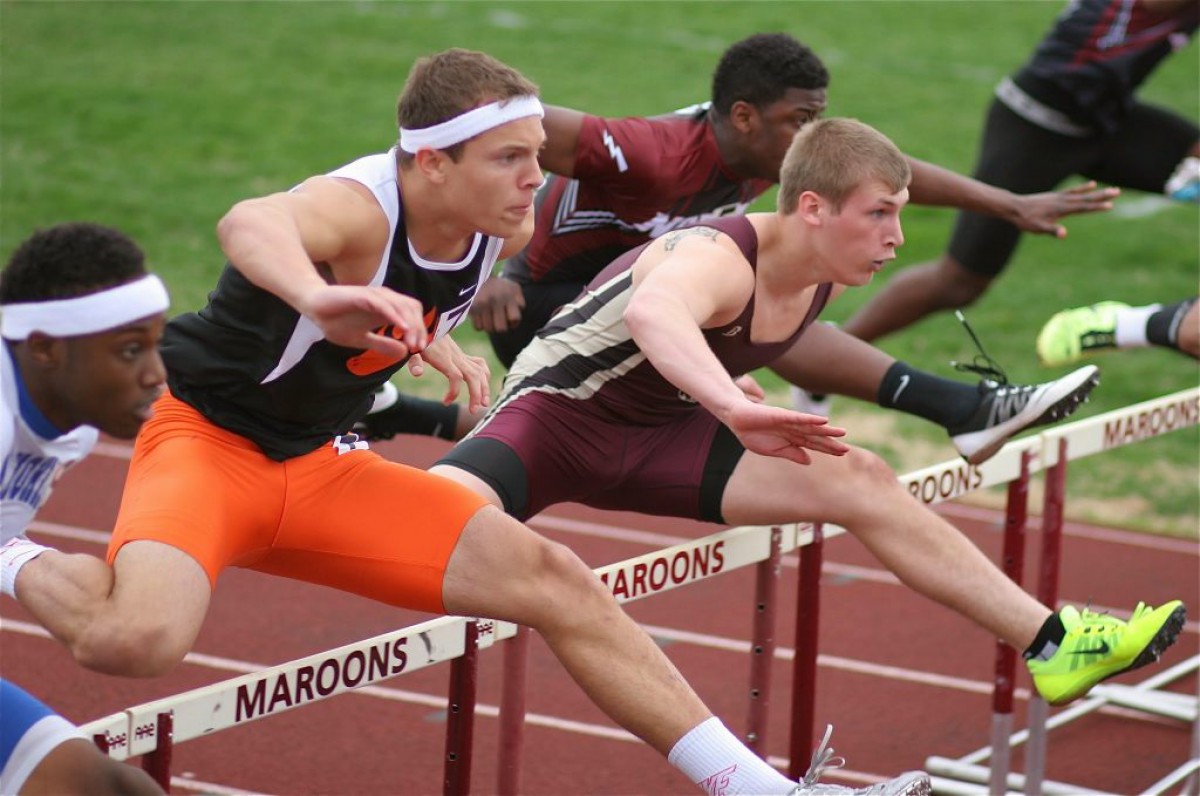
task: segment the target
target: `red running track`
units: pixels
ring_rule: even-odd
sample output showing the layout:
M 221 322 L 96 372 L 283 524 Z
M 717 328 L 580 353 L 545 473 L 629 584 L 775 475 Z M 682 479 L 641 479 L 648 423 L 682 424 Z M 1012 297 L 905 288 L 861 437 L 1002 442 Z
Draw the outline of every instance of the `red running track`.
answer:
M 828 779 L 850 785 L 921 766 L 929 754 L 958 758 L 990 742 L 994 641 L 965 620 L 902 587 L 853 539 L 842 535 L 825 544 L 816 724 L 834 723 L 833 747 L 848 760 L 846 776 Z M 333 698 L 177 746 L 172 765 L 175 792 L 307 794 L 435 794 L 441 791 L 448 666 L 436 666 L 392 679 L 381 686 Z M 430 618 L 318 587 L 237 569 L 223 575 L 193 656 L 169 676 L 153 680 L 128 680 L 85 672 L 10 599 L 0 600 L 3 675 L 29 689 L 75 722 L 84 723 L 131 706 L 387 632 Z M 691 794 L 695 790 L 651 749 L 631 741 L 588 702 L 535 637 L 529 665 L 530 695 L 522 792 L 530 794 Z M 628 605 L 628 609 L 656 638 L 712 709 L 738 734 L 746 725 L 754 572 L 747 568 Z M 1059 592 L 1063 600 L 1128 612 L 1139 598 L 1154 603 L 1181 596 L 1195 610 L 1200 587 L 1197 543 L 1067 524 Z M 1051 732 L 1046 775 L 1052 779 L 1115 793 L 1138 793 L 1187 759 L 1193 730 L 1183 723 L 1107 708 Z M 65 476 L 38 521 L 59 525 L 34 536 L 61 548 L 99 555 L 116 512 L 126 461 L 119 446 L 106 446 Z M 595 567 L 715 531 L 714 526 L 598 511 L 572 505 L 548 512 L 532 524 L 548 536 L 568 544 Z M 774 661 L 771 720 L 766 745 L 773 759 L 787 756 L 793 611 L 797 578 L 794 556 L 788 556 L 778 592 L 782 606 L 775 636 L 783 654 Z M 502 656 L 498 645 L 481 653 L 472 792 L 495 793 L 498 739 L 494 708 L 499 702 Z M 996 513 L 952 504 L 939 509 L 995 560 L 999 560 L 1001 518 Z M 442 442 L 406 437 L 378 447 L 389 455 L 425 467 L 445 448 Z M 1200 651 L 1198 624 L 1193 618 L 1159 666 L 1180 662 Z M 1032 518 L 1025 584 L 1034 584 L 1039 534 Z M 1021 671 L 1014 727 L 1023 728 L 1029 678 Z M 1194 674 L 1171 689 L 1196 693 Z M 1134 683 L 1157 670 L 1148 668 L 1117 680 Z M 1013 755 L 1014 769 L 1021 770 L 1023 751 Z

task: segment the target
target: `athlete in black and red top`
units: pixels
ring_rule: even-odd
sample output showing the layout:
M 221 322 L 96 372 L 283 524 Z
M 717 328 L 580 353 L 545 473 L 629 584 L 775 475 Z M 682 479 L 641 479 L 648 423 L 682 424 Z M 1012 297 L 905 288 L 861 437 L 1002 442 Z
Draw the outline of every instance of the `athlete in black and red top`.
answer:
M 333 435 L 366 411 L 375 385 L 418 355 L 456 385 L 466 381 L 474 405 L 487 404 L 487 366 L 463 354 L 448 336 L 495 257 L 519 250 L 533 231 L 533 195 L 543 178 L 536 157 L 544 138 L 535 86 L 516 71 L 482 53 L 453 49 L 419 60 L 398 102 L 399 148 L 304 181 L 297 189 L 240 202 L 222 218 L 217 235 L 231 266 L 204 311 L 173 322 L 166 351 L 172 393 L 159 399 L 137 442 L 108 556 L 115 574 L 107 589 L 82 601 L 80 584 L 21 581 L 23 595 L 54 609 L 46 626 L 87 665 L 110 673 L 148 676 L 169 670 L 183 658 L 198 633 L 220 571 L 235 566 L 316 583 L 411 609 L 513 621 L 534 627 L 597 706 L 668 759 L 683 775 L 669 789 L 719 780 L 728 796 L 795 793 L 796 784 L 754 754 L 713 715 L 645 631 L 623 612 L 608 589 L 574 553 L 538 535 L 458 483 L 382 458 L 354 435 Z
M 1175 198 L 1199 201 L 1194 182 L 1200 174 L 1200 126 L 1176 113 L 1141 102 L 1134 93 L 1164 59 L 1187 44 L 1200 25 L 1200 4 L 1195 0 L 1077 0 L 1066 7 L 1023 67 L 1000 83 L 987 113 L 975 178 L 1019 192 L 1049 190 L 1074 174 L 1116 186 L 1162 194 L 1175 171 L 1192 169 L 1191 195 L 1179 194 Z M 1009 262 L 1018 245 L 1021 229 L 1003 220 L 965 211 L 959 215 L 948 249 L 939 260 L 910 267 L 897 274 L 843 325 L 846 330 L 867 341 L 905 328 L 931 313 L 966 306 L 980 298 Z
M 520 316 L 515 326 L 508 326 L 506 317 L 493 317 L 489 334 L 498 357 L 507 367 L 557 307 L 574 298 L 583 286 L 618 255 L 676 228 L 697 221 L 745 213 L 752 202 L 774 184 L 774 179 L 741 176 L 724 161 L 710 104 L 659 117 L 608 119 L 550 107 L 546 129 L 566 133 L 547 145 L 564 150 L 563 138 L 576 141 L 569 163 L 554 162 L 557 151 L 544 152 L 539 160 L 552 171 L 537 197 L 535 234 L 527 248 L 505 262 L 500 277 L 518 285 L 525 306 L 504 308 Z M 826 75 L 814 58 L 805 87 L 793 89 L 790 132 L 824 111 Z M 484 315 L 496 309 L 487 303 L 473 313 L 479 326 L 490 326 Z M 499 281 L 488 285 L 487 294 L 505 288 Z

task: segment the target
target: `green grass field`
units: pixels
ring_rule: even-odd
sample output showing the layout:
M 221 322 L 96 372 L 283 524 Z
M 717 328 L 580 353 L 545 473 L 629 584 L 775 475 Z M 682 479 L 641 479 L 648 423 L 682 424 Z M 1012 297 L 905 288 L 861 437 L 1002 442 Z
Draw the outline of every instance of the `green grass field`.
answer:
M 550 3 L 248 2 L 2 2 L 0 12 L 0 251 L 4 257 L 32 229 L 73 218 L 117 225 L 139 239 L 173 291 L 175 312 L 199 307 L 223 263 L 212 232 L 219 216 L 240 198 L 280 189 L 393 143 L 395 99 L 414 57 L 452 45 L 485 50 L 522 69 L 542 87 L 545 100 L 609 116 L 658 113 L 707 98 L 714 61 L 729 43 L 749 33 L 783 29 L 819 52 L 832 72 L 830 114 L 856 116 L 884 130 L 908 153 L 969 174 L 986 104 L 997 80 L 1022 62 L 1062 5 L 1057 2 L 554 2 Z M 1115 213 L 1072 220 L 1067 241 L 1027 238 L 1003 279 L 969 314 L 972 324 L 1015 381 L 1040 381 L 1059 372 L 1038 366 L 1032 341 L 1042 321 L 1060 307 L 1114 297 L 1140 304 L 1194 294 L 1200 277 L 1200 210 L 1129 194 Z M 1196 537 L 1200 512 L 1200 435 L 1194 429 L 1079 462 L 1071 469 L 1069 511 L 1078 517 Z M 835 402 L 834 419 L 850 428 L 853 439 L 885 454 L 902 471 L 953 456 L 940 428 L 845 399 Z M 1198 384 L 1197 364 L 1170 352 L 1152 350 L 1112 355 L 1102 360 L 1103 383 L 1081 417 Z M 947 376 L 949 360 L 970 358 L 970 343 L 951 316 L 940 316 L 881 342 L 890 353 Z M 1196 119 L 1200 113 L 1200 49 L 1193 43 L 1152 76 L 1141 96 Z M 946 241 L 954 215 L 945 209 L 913 208 L 904 214 L 907 242 L 896 268 L 937 256 Z M 879 285 L 851 292 L 826 314 L 835 320 L 845 317 Z M 481 354 L 487 343 L 468 329 L 459 339 Z M 764 376 L 774 399 L 784 399 L 781 383 Z

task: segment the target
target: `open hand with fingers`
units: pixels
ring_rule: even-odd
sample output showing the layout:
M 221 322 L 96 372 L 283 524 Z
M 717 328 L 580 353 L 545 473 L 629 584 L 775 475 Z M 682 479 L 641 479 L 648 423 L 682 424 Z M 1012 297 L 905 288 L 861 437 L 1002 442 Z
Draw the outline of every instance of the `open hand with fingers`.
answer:
M 463 385 L 467 387 L 470 412 L 476 412 L 490 405 L 490 369 L 485 359 L 467 354 L 447 335 L 428 345 L 421 354 L 414 354 L 406 364 L 413 375 L 418 377 L 424 374 L 424 364 L 427 363 L 447 377 L 448 387 L 442 403 L 448 404 L 456 400 Z
M 1060 238 L 1067 236 L 1067 229 L 1057 222 L 1062 217 L 1076 214 L 1107 211 L 1112 209 L 1114 199 L 1120 195 L 1120 189 L 1115 187 L 1099 188 L 1094 180 L 1062 190 L 1023 195 L 1019 195 L 1009 220 L 1023 231 L 1051 235 Z
M 754 402 L 748 400 L 737 404 L 728 412 L 725 423 L 748 450 L 762 455 L 781 457 L 802 464 L 811 464 L 810 451 L 839 456 L 849 452 L 849 446 L 837 438 L 845 435 L 845 429 L 830 425 L 827 418 Z

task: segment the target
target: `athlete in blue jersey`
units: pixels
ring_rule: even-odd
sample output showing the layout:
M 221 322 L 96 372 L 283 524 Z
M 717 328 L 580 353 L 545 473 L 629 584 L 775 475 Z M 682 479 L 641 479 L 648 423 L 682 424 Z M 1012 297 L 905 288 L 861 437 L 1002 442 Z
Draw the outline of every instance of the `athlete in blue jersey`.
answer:
M 134 243 L 115 230 L 91 224 L 66 224 L 33 234 L 15 250 L 0 279 L 0 472 L 0 588 L 12 597 L 17 574 L 28 563 L 55 566 L 65 579 L 97 589 L 111 588 L 111 570 L 103 561 L 87 555 L 68 555 L 36 544 L 23 535 L 62 472 L 88 454 L 101 431 L 116 437 L 132 438 L 150 412 L 150 405 L 162 389 L 164 372 L 157 348 L 167 306 L 167 295 L 159 279 L 145 272 L 142 253 Z M 93 794 L 138 794 L 162 792 L 144 772 L 108 758 L 70 723 L 13 683 L 0 679 L 0 793 Z
M 1176 113 L 1141 102 L 1134 93 L 1164 59 L 1187 44 L 1200 24 L 1200 4 L 1193 0 L 1073 0 L 1061 14 L 1023 67 L 1000 83 L 988 109 L 975 178 L 1017 192 L 1048 190 L 1074 174 L 1112 185 L 1168 195 L 1182 201 L 1200 202 L 1200 126 Z M 947 250 L 939 260 L 902 269 L 842 326 L 847 332 L 869 341 L 904 328 L 933 312 L 967 306 L 981 297 L 1010 261 L 1022 231 L 1004 220 L 968 212 L 960 213 Z

